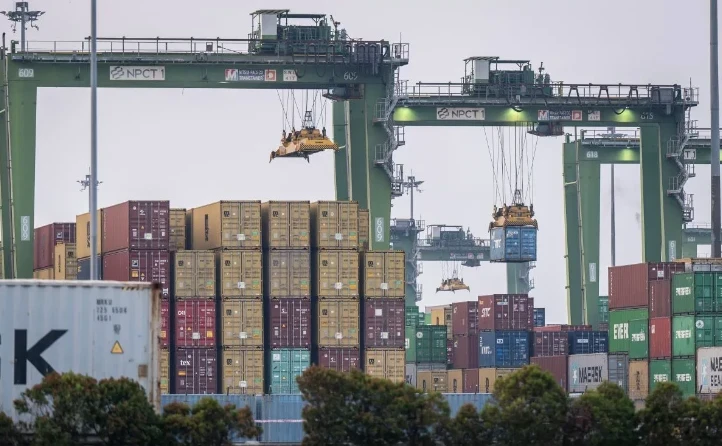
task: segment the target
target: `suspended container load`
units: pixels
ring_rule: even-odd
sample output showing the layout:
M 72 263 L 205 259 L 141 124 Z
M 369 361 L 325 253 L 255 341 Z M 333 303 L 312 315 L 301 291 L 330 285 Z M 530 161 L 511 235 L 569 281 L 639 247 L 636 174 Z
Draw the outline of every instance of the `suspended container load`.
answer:
M 490 261 L 512 263 L 528 262 L 537 260 L 537 239 L 538 225 L 534 216 L 533 205 L 527 206 L 515 199 L 515 203 L 510 206 L 504 206 L 500 208 L 494 208 L 493 219 L 489 227 L 491 242 Z

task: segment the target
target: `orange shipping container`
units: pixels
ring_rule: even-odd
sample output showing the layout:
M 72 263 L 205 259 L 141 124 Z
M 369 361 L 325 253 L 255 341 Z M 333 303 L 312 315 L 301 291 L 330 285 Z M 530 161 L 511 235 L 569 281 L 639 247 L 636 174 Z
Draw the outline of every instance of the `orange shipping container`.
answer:
M 312 226 L 312 240 L 313 246 L 322 249 L 358 249 L 359 244 L 358 229 L 359 222 L 358 207 L 358 203 L 354 201 L 319 201 L 311 204 Z
M 224 248 L 235 248 L 256 249 L 261 248 L 261 201 L 221 201 L 200 207 L 191 210 L 191 249 L 202 250 Z
M 262 204 L 264 244 L 271 249 L 310 249 L 310 236 L 311 228 L 310 201 L 270 201 Z

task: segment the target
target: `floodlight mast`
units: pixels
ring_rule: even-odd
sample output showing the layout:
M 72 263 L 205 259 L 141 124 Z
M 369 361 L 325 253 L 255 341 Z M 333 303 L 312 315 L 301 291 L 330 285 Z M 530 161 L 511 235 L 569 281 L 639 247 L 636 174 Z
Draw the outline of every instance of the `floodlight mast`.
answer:
M 42 11 L 30 11 L 28 2 L 15 2 L 15 11 L 0 11 L 0 13 L 6 16 L 13 23 L 12 28 L 15 33 L 18 22 L 20 25 L 21 36 L 20 40 L 22 53 L 26 51 L 26 31 L 28 23 L 32 28 L 39 29 L 39 27 L 34 23 L 46 12 Z

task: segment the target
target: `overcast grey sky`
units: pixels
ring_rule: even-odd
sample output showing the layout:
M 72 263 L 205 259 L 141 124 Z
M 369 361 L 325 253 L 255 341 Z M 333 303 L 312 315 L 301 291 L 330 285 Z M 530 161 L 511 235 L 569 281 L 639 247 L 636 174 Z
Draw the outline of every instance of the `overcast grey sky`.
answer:
M 99 1 L 99 36 L 245 38 L 250 30 L 250 12 L 265 7 L 293 8 L 294 12 L 331 13 L 354 38 L 410 42 L 410 65 L 400 75 L 411 82 L 457 82 L 463 74 L 463 59 L 472 55 L 532 60 L 535 69 L 542 62 L 553 80 L 578 83 L 693 84 L 701 88 L 702 98 L 694 116 L 702 126 L 709 126 L 709 34 L 708 1 L 608 0 L 603 3 L 579 0 L 557 0 L 512 2 L 465 0 L 434 2 L 369 0 L 362 3 L 314 0 L 281 2 L 216 0 L 125 0 L 121 2 Z M 334 199 L 334 177 L 331 153 L 314 156 L 311 162 L 278 160 L 268 165 L 268 152 L 277 145 L 283 117 L 276 91 L 226 90 L 120 90 L 99 91 L 99 144 L 100 206 L 132 199 L 169 199 L 174 207 L 193 207 L 221 199 Z M 470 227 L 473 233 L 486 238 L 493 200 L 491 169 L 483 128 L 407 128 L 406 143 L 394 157 L 425 182 L 416 204 L 417 216 L 431 223 L 459 224 Z M 89 170 L 89 89 L 43 89 L 38 96 L 36 226 L 56 221 L 70 221 L 87 209 L 87 195 L 79 192 L 77 183 Z M 540 139 L 534 167 L 534 203 L 540 227 L 538 267 L 534 270 L 536 306 L 547 306 L 547 321 L 566 321 L 564 214 L 561 161 L 562 138 Z M 617 169 L 617 262 L 621 264 L 641 261 L 639 172 L 635 167 L 622 166 Z M 46 11 L 38 30 L 29 31 L 28 40 L 79 40 L 89 34 L 89 0 L 33 0 L 30 8 Z M 433 294 L 441 278 L 441 264 L 426 264 L 420 280 L 426 290 L 422 306 L 475 299 L 477 295 L 506 292 L 503 265 L 486 265 L 464 271 L 464 280 L 471 285 L 471 293 Z M 697 177 L 689 182 L 688 192 L 694 193 L 697 221 L 709 221 L 709 167 L 697 167 Z M 609 263 L 609 221 L 602 221 L 602 272 Z M 609 214 L 609 169 L 602 169 L 602 215 Z M 394 200 L 394 216 L 407 217 L 407 197 Z M 0 9 L 13 9 L 14 0 L 0 0 Z M 1 22 L 0 30 L 9 31 L 8 22 Z M 606 280 L 601 280 L 602 293 L 606 293 Z

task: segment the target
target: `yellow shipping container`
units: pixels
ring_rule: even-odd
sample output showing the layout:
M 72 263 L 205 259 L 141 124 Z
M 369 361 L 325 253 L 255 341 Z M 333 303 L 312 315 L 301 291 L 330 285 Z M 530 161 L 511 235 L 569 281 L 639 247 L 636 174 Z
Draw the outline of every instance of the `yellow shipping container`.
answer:
M 90 213 L 76 215 L 76 250 L 77 258 L 83 258 L 90 257 Z M 97 235 L 97 249 L 98 253 L 102 253 L 102 226 L 101 222 L 102 218 L 102 210 L 98 210 L 97 213 L 98 228 Z
M 358 203 L 354 201 L 319 201 L 311 204 L 312 226 L 313 233 L 312 240 L 313 246 L 322 249 L 358 249 L 359 244 L 358 229 L 359 224 Z
M 316 253 L 315 280 L 317 289 L 313 293 L 321 298 L 359 298 L 359 253 L 355 251 L 320 251 Z
M 425 392 L 434 392 L 445 393 L 448 391 L 447 380 L 448 375 L 446 370 L 436 370 L 432 371 L 417 371 L 417 389 L 423 390 Z
M 362 254 L 363 259 L 364 298 L 398 298 L 403 299 L 405 295 L 405 253 L 402 251 L 370 251 Z
M 54 268 L 52 267 L 36 270 L 33 271 L 33 277 L 34 279 L 45 280 L 53 280 L 54 278 Z
M 338 300 L 322 300 L 317 302 L 318 340 L 318 347 L 356 346 L 360 346 L 360 305 L 358 301 Z
M 447 339 L 453 339 L 452 318 L 452 308 L 449 306 L 437 306 L 433 307 L 426 307 L 427 313 L 431 308 L 431 325 L 447 325 Z
M 267 276 L 268 295 L 273 298 L 291 297 L 296 298 L 310 297 L 311 291 L 310 287 L 311 279 L 311 255 L 310 251 L 299 251 L 277 250 L 266 253 L 268 264 L 266 268 Z
M 191 226 L 191 248 L 197 250 L 225 248 L 235 248 L 256 249 L 261 248 L 262 241 L 261 236 L 261 201 L 221 201 L 192 209 Z
M 261 298 L 263 294 L 262 282 L 263 276 L 262 251 L 232 250 L 223 250 L 216 253 L 219 265 L 218 268 L 220 279 L 220 284 L 219 293 L 221 298 Z
M 170 352 L 167 350 L 161 350 L 160 355 L 160 388 L 161 394 L 169 394 L 169 389 L 170 387 L 169 382 L 170 372 Z
M 310 209 L 310 201 L 270 201 L 262 204 L 264 244 L 271 249 L 310 249 L 311 222 Z
M 370 211 L 367 209 L 363 209 L 359 208 L 358 212 L 359 218 L 359 229 L 358 233 L 359 243 L 359 249 L 364 250 L 364 251 L 369 249 L 370 219 Z
M 479 393 L 493 393 L 495 381 L 499 378 L 519 370 L 515 368 L 479 368 Z
M 222 345 L 225 347 L 253 347 L 262 348 L 264 343 L 263 327 L 264 325 L 263 302 L 255 299 L 253 300 L 227 300 L 222 302 L 221 314 L 222 330 Z
M 60 243 L 55 245 L 54 262 L 54 272 L 53 279 L 58 280 L 76 280 L 78 271 L 78 261 L 76 247 L 76 243 Z
M 629 361 L 628 390 L 629 398 L 633 400 L 645 400 L 649 393 L 649 362 L 646 360 Z
M 452 369 L 447 371 L 447 380 L 446 378 L 447 386 L 447 392 L 452 393 L 465 393 L 464 391 L 463 374 L 464 370 L 460 369 Z
M 216 278 L 215 273 L 216 269 L 215 252 L 209 251 L 187 250 L 189 251 L 179 251 L 174 254 L 174 278 L 175 290 L 174 294 L 177 299 L 192 298 L 213 298 L 216 294 Z
M 387 379 L 396 383 L 401 383 L 405 382 L 405 350 L 368 349 L 364 351 L 364 370 L 367 374 L 375 377 Z
M 222 373 L 223 379 L 221 391 L 227 394 L 237 394 L 260 395 L 264 393 L 264 354 L 262 350 L 242 350 L 224 350 L 222 354 Z
M 187 246 L 186 223 L 187 225 L 186 209 L 172 208 L 169 213 L 170 241 L 170 251 L 185 250 Z

